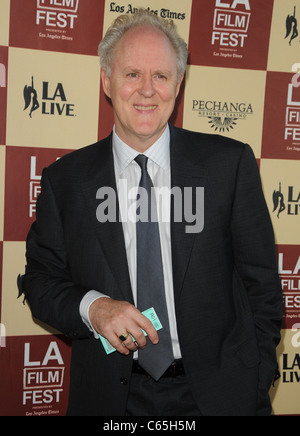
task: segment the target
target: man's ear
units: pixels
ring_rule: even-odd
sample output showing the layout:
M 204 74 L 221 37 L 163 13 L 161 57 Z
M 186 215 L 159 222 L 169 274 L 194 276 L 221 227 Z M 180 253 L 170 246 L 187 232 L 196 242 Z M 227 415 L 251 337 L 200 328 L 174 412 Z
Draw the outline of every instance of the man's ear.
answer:
M 178 82 L 177 81 L 176 92 L 176 99 L 179 93 L 182 82 L 184 78 L 184 74 L 182 74 Z
M 101 78 L 103 89 L 106 95 L 110 98 L 111 98 L 110 87 L 110 78 L 107 74 L 105 69 L 101 68 Z

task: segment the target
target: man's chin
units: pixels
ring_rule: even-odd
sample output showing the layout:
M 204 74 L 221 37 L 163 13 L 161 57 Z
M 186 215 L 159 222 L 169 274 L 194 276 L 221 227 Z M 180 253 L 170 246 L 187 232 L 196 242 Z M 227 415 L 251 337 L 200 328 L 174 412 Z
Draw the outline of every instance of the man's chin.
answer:
M 128 145 L 134 148 L 138 148 L 143 147 L 144 151 L 156 142 L 160 137 L 165 130 L 166 126 L 160 126 L 151 124 L 142 124 L 136 124 L 131 127 L 131 129 L 115 129 L 120 138 Z
M 141 139 L 147 141 L 152 139 L 155 141 L 154 142 L 161 136 L 164 131 L 166 127 L 167 126 L 140 126 L 135 129 L 135 135 Z

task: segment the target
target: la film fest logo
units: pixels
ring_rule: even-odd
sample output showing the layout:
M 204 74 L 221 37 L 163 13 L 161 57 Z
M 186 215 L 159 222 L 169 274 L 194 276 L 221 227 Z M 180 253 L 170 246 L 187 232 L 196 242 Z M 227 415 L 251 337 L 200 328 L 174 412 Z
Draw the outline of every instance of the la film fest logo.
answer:
M 41 176 L 36 174 L 37 173 L 36 168 L 36 156 L 31 156 L 30 168 L 30 172 L 29 193 L 30 191 L 29 198 L 29 216 L 31 219 L 36 212 L 36 202 L 39 195 L 41 191 L 41 187 L 40 184 Z
M 299 97 L 294 97 L 298 89 L 298 94 L 299 96 L 300 80 L 300 73 L 298 72 L 300 69 L 300 64 L 296 64 L 292 66 L 292 71 L 297 73 L 292 77 L 291 83 L 288 84 L 287 103 L 286 113 L 285 128 L 285 135 L 284 137 L 285 141 L 293 141 L 294 146 L 287 146 L 287 150 L 293 150 L 300 151 L 300 104 Z
M 30 84 L 25 84 L 23 91 L 24 105 L 24 111 L 27 111 L 30 118 L 32 118 L 34 112 L 41 108 L 42 115 L 63 116 L 70 117 L 77 116 L 74 114 L 75 104 L 71 103 L 67 100 L 67 96 L 64 87 L 62 83 L 53 84 L 43 80 L 41 87 L 43 92 L 37 92 L 34 76 L 32 76 Z
M 37 0 L 36 25 L 45 25 L 47 28 L 47 30 L 53 31 L 66 28 L 73 29 L 75 24 L 75 22 L 78 17 L 78 12 L 79 0 Z M 40 37 L 46 37 L 55 39 L 69 39 L 61 35 L 53 35 L 49 34 L 40 34 Z
M 299 320 L 300 316 L 300 255 L 293 256 L 285 249 L 281 249 L 278 255 L 278 266 L 281 283 L 284 295 L 284 302 L 286 323 L 289 327 L 290 324 L 290 320 Z
M 211 42 L 212 46 L 217 46 L 221 48 L 244 48 L 248 35 L 247 33 L 249 28 L 251 16 L 250 0 L 235 0 L 230 3 L 228 1 L 216 0 L 214 15 L 212 38 Z M 215 52 L 213 56 L 234 57 L 242 57 L 242 55 L 220 52 L 221 53 Z M 236 10 L 237 7 L 244 9 L 244 11 Z
M 41 192 L 40 179 L 41 181 L 41 175 L 37 173 L 37 157 L 35 156 L 31 156 L 30 159 L 30 170 L 29 191 L 29 217 L 32 218 L 36 212 L 36 203 L 37 199 Z M 56 160 L 60 159 L 60 157 L 57 157 Z
M 208 100 L 210 101 L 202 100 L 193 100 L 192 105 L 192 111 L 198 112 L 198 116 L 203 118 L 207 118 L 211 128 L 215 131 L 223 133 L 229 132 L 235 128 L 238 122 L 242 120 L 246 120 L 248 116 L 254 115 L 254 112 L 252 104 L 248 102 L 227 102 Z
M 47 405 L 52 404 L 57 405 L 60 401 L 63 390 L 63 387 L 65 368 L 64 362 L 60 351 L 57 342 L 55 341 L 50 343 L 45 355 L 40 355 L 40 360 L 34 360 L 31 356 L 31 343 L 25 343 L 24 348 L 23 388 L 23 405 L 26 406 Z M 50 408 L 46 413 L 44 410 L 43 414 L 51 414 Z M 36 412 L 30 412 L 26 414 L 32 414 Z M 37 354 L 37 350 L 35 350 L 35 357 Z

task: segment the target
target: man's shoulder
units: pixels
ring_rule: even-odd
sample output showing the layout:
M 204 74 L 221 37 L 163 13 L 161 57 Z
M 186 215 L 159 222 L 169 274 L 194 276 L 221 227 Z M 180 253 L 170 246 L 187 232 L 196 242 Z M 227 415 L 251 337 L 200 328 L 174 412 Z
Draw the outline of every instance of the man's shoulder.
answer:
M 239 153 L 244 150 L 247 144 L 237 140 L 225 136 L 214 134 L 210 134 L 193 131 L 171 126 L 171 133 L 174 139 L 175 138 L 186 145 L 191 145 L 195 150 L 199 149 L 210 150 L 214 152 L 219 151 L 231 151 Z
M 218 170 L 219 165 L 226 165 L 230 168 L 236 168 L 239 164 L 241 158 L 245 151 L 253 160 L 253 151 L 249 145 L 231 138 L 219 135 L 202 133 L 196 132 L 171 126 L 171 147 L 173 147 L 173 154 L 178 156 L 178 160 L 180 158 L 189 160 L 191 164 L 196 165 L 198 163 L 202 165 L 205 164 Z
M 111 138 L 110 136 L 93 144 L 80 148 L 69 153 L 65 155 L 53 163 L 47 168 L 48 172 L 52 173 L 56 173 L 74 171 L 78 173 L 86 171 L 88 167 L 96 162 L 109 153 L 111 142 Z

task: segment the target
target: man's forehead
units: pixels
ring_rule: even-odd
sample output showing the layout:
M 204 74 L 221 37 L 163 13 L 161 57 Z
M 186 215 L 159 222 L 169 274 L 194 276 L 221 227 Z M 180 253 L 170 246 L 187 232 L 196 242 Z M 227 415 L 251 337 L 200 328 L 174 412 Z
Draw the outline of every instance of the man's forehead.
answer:
M 139 63 L 144 64 L 146 59 L 153 64 L 157 63 L 157 68 L 171 69 L 170 64 L 172 59 L 175 66 L 177 61 L 176 54 L 167 36 L 161 30 L 146 26 L 138 26 L 127 31 L 116 45 L 115 60 L 119 63 L 125 64 L 127 68 L 139 68 Z
M 155 44 L 157 49 L 170 49 L 171 44 L 167 36 L 160 30 L 152 27 L 148 25 L 142 26 L 137 26 L 130 29 L 122 36 L 117 44 L 116 49 L 119 47 L 126 50 L 142 48 L 146 49 L 149 48 L 149 44 Z

